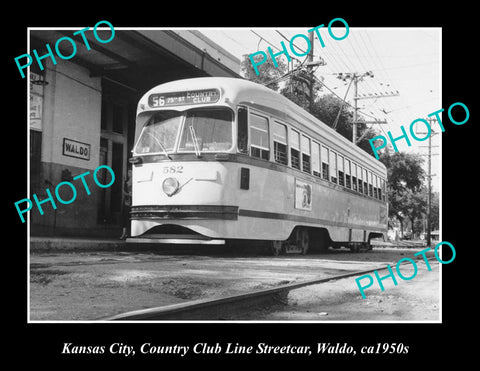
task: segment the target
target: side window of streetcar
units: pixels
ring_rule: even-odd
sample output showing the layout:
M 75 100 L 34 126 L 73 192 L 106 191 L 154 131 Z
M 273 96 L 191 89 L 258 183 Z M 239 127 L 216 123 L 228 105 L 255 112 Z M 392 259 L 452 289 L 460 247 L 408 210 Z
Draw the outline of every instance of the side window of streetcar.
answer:
M 363 170 L 359 165 L 358 167 L 357 173 L 358 179 L 358 191 L 361 193 L 363 193 Z
M 329 149 L 322 145 L 321 150 L 322 173 L 322 175 L 323 179 L 328 180 L 329 180 Z
M 374 197 L 373 190 L 373 175 L 370 171 L 368 174 L 369 178 L 368 183 L 369 181 L 369 195 L 370 197 Z
M 367 170 L 365 169 L 363 169 L 363 190 L 365 195 L 368 195 L 368 185 Z
M 281 164 L 288 165 L 287 137 L 287 128 L 285 125 L 275 122 L 273 122 L 272 128 L 272 132 L 274 148 L 274 161 Z
M 292 167 L 300 170 L 300 134 L 293 130 L 291 131 L 292 135 L 290 137 L 291 159 L 291 165 Z
M 302 170 L 307 173 L 311 173 L 310 146 L 310 139 L 302 135 L 301 140 L 302 161 Z
M 351 164 L 350 160 L 346 159 L 345 160 L 345 184 L 347 188 L 351 189 Z
M 237 146 L 240 153 L 248 154 L 248 110 L 244 107 L 238 107 L 238 120 L 237 124 L 238 124 Z
M 377 187 L 378 199 L 381 200 L 382 200 L 382 193 L 381 182 L 382 182 L 381 178 L 378 178 L 378 189 Z
M 250 114 L 250 124 L 251 146 L 251 156 L 259 158 L 266 160 L 269 160 L 269 153 L 270 153 L 268 121 L 266 118 L 255 114 Z
M 316 143 L 317 142 L 312 142 L 312 167 L 313 175 L 318 176 L 316 177 L 321 177 L 320 158 L 320 144 Z
M 382 196 L 382 200 L 385 201 L 386 201 L 386 183 L 384 179 L 381 180 Z
M 337 155 L 335 152 L 331 151 L 330 152 L 330 181 L 336 184 L 337 182 Z
M 339 185 L 343 186 L 345 185 L 344 176 L 344 157 L 340 155 L 338 155 L 338 177 Z
M 357 164 L 352 162 L 352 189 L 355 191 L 357 191 Z

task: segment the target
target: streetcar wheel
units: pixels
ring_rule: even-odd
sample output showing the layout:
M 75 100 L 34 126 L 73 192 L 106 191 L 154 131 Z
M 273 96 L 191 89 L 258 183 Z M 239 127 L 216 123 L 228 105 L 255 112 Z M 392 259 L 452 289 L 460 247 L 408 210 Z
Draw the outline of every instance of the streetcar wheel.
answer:
M 274 256 L 279 256 L 282 250 L 282 241 L 276 240 L 272 241 L 271 242 L 271 249 Z
M 360 246 L 356 243 L 352 243 L 354 244 L 350 246 L 350 251 L 354 253 L 359 253 L 360 251 Z
M 301 249 L 301 251 L 302 255 L 306 255 L 308 251 L 310 243 L 309 233 L 307 229 L 298 229 L 297 232 L 297 247 Z
M 371 248 L 371 246 L 369 242 L 365 242 L 361 244 L 360 251 L 363 252 L 368 252 Z

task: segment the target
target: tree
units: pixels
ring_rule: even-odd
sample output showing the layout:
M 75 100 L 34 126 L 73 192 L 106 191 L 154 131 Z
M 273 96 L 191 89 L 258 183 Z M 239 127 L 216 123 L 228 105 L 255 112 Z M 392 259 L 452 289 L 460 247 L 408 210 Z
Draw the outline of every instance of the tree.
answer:
M 404 222 L 408 220 L 412 221 L 412 226 L 414 226 L 414 222 L 421 214 L 426 212 L 426 201 L 425 196 L 421 194 L 422 187 L 425 176 L 425 172 L 422 167 L 423 159 L 420 155 L 401 152 L 395 152 L 392 154 L 387 150 L 380 155 L 380 160 L 387 168 L 389 204 L 389 219 L 395 218 L 400 224 L 402 234 L 404 227 Z
M 282 60 L 278 60 L 277 63 L 278 67 L 275 67 L 273 60 L 268 58 L 266 62 L 257 66 L 259 74 L 257 75 L 252 63 L 248 56 L 249 55 L 244 55 L 244 58 L 240 65 L 242 74 L 246 79 L 266 86 L 270 88 L 275 91 L 278 91 L 279 87 L 278 82 L 268 83 L 273 81 L 284 75 L 286 71 L 287 67 Z M 256 64 L 260 61 L 260 55 L 255 55 L 253 58 Z
M 293 71 L 290 77 L 286 82 L 284 88 L 280 90 L 280 93 L 307 111 L 311 113 L 310 100 L 310 92 L 311 78 L 309 73 L 303 69 Z M 313 82 L 313 102 L 321 88 L 321 84 L 315 80 Z
M 312 114 L 327 125 L 333 127 L 337 117 L 339 117 L 336 124 L 335 130 L 341 135 L 351 141 L 353 133 L 352 122 L 353 124 L 353 110 L 339 98 L 332 94 L 320 96 L 315 102 L 312 109 Z M 357 143 L 358 146 L 367 152 L 371 154 L 371 147 L 368 140 L 376 135 L 374 130 L 367 128 L 366 123 L 359 122 L 357 125 L 357 130 L 358 138 L 362 138 Z
M 406 216 L 410 220 L 412 232 L 414 236 L 418 231 L 416 227 L 416 220 L 422 220 L 427 211 L 428 197 L 428 191 L 425 186 L 420 188 L 419 192 L 415 192 L 409 189 L 404 193 L 402 199 L 403 203 L 402 208 Z
M 439 230 L 439 196 L 438 192 L 432 192 L 430 221 L 431 219 L 431 231 Z M 427 220 L 428 214 L 427 216 L 428 200 L 428 187 L 424 186 L 421 190 L 421 194 L 423 198 L 424 202 L 425 209 L 421 219 L 417 218 L 415 221 L 415 231 L 422 231 L 427 232 Z
M 439 223 L 440 210 L 439 201 L 439 193 L 437 192 L 432 192 L 431 205 L 431 212 L 430 216 L 431 220 L 431 225 L 432 231 L 437 230 L 440 228 Z
M 339 98 L 333 94 L 325 95 L 318 97 L 318 93 L 321 91 L 321 83 L 315 80 L 313 87 L 314 103 L 310 108 L 310 77 L 308 72 L 302 69 L 296 69 L 291 73 L 280 93 L 302 108 L 309 112 L 329 126 L 332 127 L 340 111 L 340 115 L 335 130 L 341 135 L 351 141 L 353 129 L 353 110 Z M 278 67 L 276 68 L 271 58 L 257 66 L 259 74 L 257 75 L 248 55 L 244 55 L 244 59 L 241 63 L 241 70 L 245 78 L 249 80 L 266 86 L 277 92 L 280 88 L 277 79 L 285 75 L 288 68 L 281 59 L 277 60 Z M 373 129 L 369 129 L 364 122 L 360 121 L 357 124 L 357 134 L 360 139 L 356 144 L 365 151 L 373 156 L 369 140 L 377 135 Z M 253 57 L 255 62 L 259 62 L 261 57 L 259 54 Z

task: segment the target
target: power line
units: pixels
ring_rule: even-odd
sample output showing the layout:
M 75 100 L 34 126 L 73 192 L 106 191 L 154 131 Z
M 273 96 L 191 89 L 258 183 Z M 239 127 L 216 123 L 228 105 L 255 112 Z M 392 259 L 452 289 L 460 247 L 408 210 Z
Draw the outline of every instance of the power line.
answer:
M 270 46 L 274 48 L 278 51 L 282 51 L 279 48 L 259 34 L 252 30 L 250 30 L 250 31 L 262 40 L 269 44 Z M 302 63 L 302 61 L 295 57 L 293 57 L 289 55 L 289 58 L 297 61 L 300 63 Z M 274 30 L 277 32 L 284 38 L 288 41 L 289 40 L 277 30 Z M 283 49 L 282 50 L 283 52 Z
M 342 101 L 342 105 L 345 104 L 350 107 L 363 116 L 370 118 L 378 122 L 378 118 L 357 108 L 356 111 L 354 106 L 346 101 L 346 97 L 348 93 L 348 88 L 345 94 L 345 98 L 341 97 L 331 89 L 328 85 L 313 74 L 317 70 L 312 71 L 312 75 L 317 82 L 328 90 L 332 94 Z M 291 78 L 292 74 L 300 70 L 308 58 L 306 58 L 302 61 L 300 61 L 296 58 L 292 58 L 298 61 L 300 65 L 296 67 L 291 71 L 279 77 L 264 83 L 264 85 L 269 85 L 286 79 Z M 337 59 L 334 52 L 329 54 L 324 48 L 325 58 L 330 55 L 330 59 L 335 61 L 335 65 L 342 64 L 348 68 L 345 70 L 352 70 L 351 66 L 345 62 L 351 58 L 343 58 Z M 264 41 L 276 50 L 279 51 L 281 50 L 271 42 L 257 32 L 249 30 L 254 34 L 262 41 Z M 351 48 L 361 65 L 361 66 L 365 66 L 358 54 L 354 44 L 359 45 L 357 38 L 350 43 Z M 288 37 L 283 33 L 278 30 L 274 31 L 284 39 L 284 40 L 289 41 Z M 379 89 L 369 85 L 367 91 L 381 91 Z M 294 44 L 293 46 L 302 53 L 306 53 L 303 49 Z M 340 51 L 345 55 L 344 51 L 341 47 Z M 328 69 L 332 71 L 336 71 L 331 68 Z M 382 127 L 380 128 L 384 131 Z
M 375 57 L 372 59 L 376 65 L 382 67 L 380 68 L 375 67 L 373 71 L 383 71 L 385 70 L 385 66 L 377 51 L 375 47 L 375 44 L 373 43 L 369 33 L 365 32 L 365 37 L 368 41 L 370 43 L 370 47 L 369 48 L 367 44 L 367 50 L 372 52 L 372 57 Z M 386 70 L 383 74 L 386 78 L 386 80 L 391 82 L 392 86 L 393 89 L 398 90 L 396 86 L 394 85 L 392 81 L 393 81 L 390 75 Z M 389 111 L 393 111 L 392 107 L 388 101 L 384 104 L 386 105 L 390 108 Z M 405 116 L 404 118 L 402 114 L 403 119 L 405 119 Z M 363 40 L 365 42 L 365 46 L 366 44 L 365 40 Z M 401 99 L 403 100 L 403 96 Z
M 271 46 L 278 50 L 280 50 L 277 47 L 263 37 L 254 31 L 252 30 L 249 31 L 251 32 L 261 39 L 262 40 L 269 44 Z
M 285 40 L 290 42 L 291 39 L 289 39 L 280 32 L 281 31 L 275 30 L 276 32 L 282 36 Z M 293 44 L 297 50 L 300 50 L 303 54 L 307 54 L 306 53 L 303 49 L 300 49 L 297 45 Z
M 321 84 L 334 95 L 341 100 L 343 100 L 341 97 L 332 90 L 322 81 L 315 76 L 314 76 L 318 83 L 319 82 Z M 373 119 L 375 119 L 377 118 L 373 116 L 359 110 L 358 111 L 358 112 L 365 116 L 369 117 Z M 344 103 L 352 108 L 356 108 L 354 106 L 346 101 Z
M 352 70 L 353 66 L 349 66 L 351 65 L 345 63 L 344 61 L 352 59 L 350 58 L 340 58 L 340 60 L 345 67 L 343 70 Z M 364 68 L 364 64 L 360 61 L 362 60 L 358 57 L 358 54 L 352 44 L 356 40 L 350 40 L 350 46 L 355 55 L 357 55 L 357 58 L 360 62 Z M 329 60 L 329 56 L 337 62 L 334 64 L 339 64 L 335 56 L 334 58 L 335 53 L 330 53 L 327 51 L 324 53 L 326 54 L 325 58 Z M 343 48 L 340 50 L 343 55 L 345 55 L 345 52 Z M 369 115 L 364 112 L 361 113 L 364 114 Z M 369 116 L 372 117 L 374 116 Z

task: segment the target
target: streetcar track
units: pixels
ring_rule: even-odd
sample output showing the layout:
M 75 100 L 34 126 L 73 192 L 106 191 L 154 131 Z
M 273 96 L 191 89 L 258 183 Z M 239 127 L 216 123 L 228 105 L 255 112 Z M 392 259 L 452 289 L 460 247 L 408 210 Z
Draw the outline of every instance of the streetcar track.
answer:
M 212 317 L 229 317 L 224 313 L 230 313 L 237 312 L 242 308 L 263 305 L 274 302 L 287 303 L 283 298 L 292 290 L 312 285 L 325 283 L 331 281 L 357 276 L 376 271 L 387 269 L 390 264 L 386 264 L 381 266 L 365 270 L 352 272 L 325 278 L 319 278 L 298 282 L 288 283 L 280 286 L 252 291 L 245 293 L 206 299 L 202 299 L 163 306 L 131 311 L 114 315 L 98 319 L 105 321 L 126 321 L 149 320 L 201 320 L 212 319 Z M 429 262 L 435 258 L 430 258 Z

